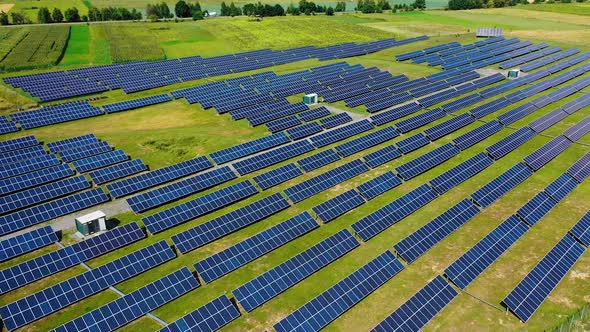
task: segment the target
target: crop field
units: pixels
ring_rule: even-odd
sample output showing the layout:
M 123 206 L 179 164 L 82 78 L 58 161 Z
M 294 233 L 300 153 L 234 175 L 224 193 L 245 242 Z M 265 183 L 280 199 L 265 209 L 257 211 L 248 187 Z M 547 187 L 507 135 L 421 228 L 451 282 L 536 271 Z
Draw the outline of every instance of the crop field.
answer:
M 257 23 L 242 18 L 176 23 L 133 23 L 0 29 L 0 64 L 26 69 L 18 74 L 46 72 L 38 67 L 57 66 L 53 69 L 71 69 L 83 66 L 142 60 L 170 59 L 191 55 L 212 56 L 264 48 L 280 49 L 310 45 L 317 46 L 391 38 L 401 39 L 426 34 L 431 38 L 361 56 L 325 61 L 311 59 L 249 71 L 185 82 L 129 94 L 118 89 L 96 94 L 90 104 L 96 106 L 145 97 L 271 70 L 280 75 L 344 61 L 416 79 L 441 72 L 439 67 L 396 61 L 396 55 L 456 41 L 464 45 L 478 41 L 472 32 L 479 26 L 503 26 L 507 38 L 515 37 L 535 43 L 543 42 L 566 49 L 577 47 L 582 53 L 590 51 L 589 21 L 586 16 L 563 9 L 564 4 L 537 11 L 537 5 L 460 12 L 436 11 L 390 14 L 270 18 Z M 590 301 L 590 250 L 586 250 L 527 323 L 523 323 L 500 302 L 590 209 L 590 179 L 586 179 L 516 242 L 424 327 L 424 331 L 541 331 L 555 327 Z M 227 114 L 179 99 L 164 103 L 2 135 L 0 141 L 32 134 L 45 143 L 91 133 L 154 170 L 270 135 L 264 125 L 252 127 L 245 119 L 235 121 Z M 537 171 L 411 263 L 403 262 L 404 269 L 325 327 L 322 331 L 369 331 L 444 270 L 586 154 L 590 153 L 590 134 L 586 134 Z M 364 265 L 441 214 L 574 125 L 590 117 L 589 105 L 552 125 L 481 172 L 468 179 L 367 241 L 348 253 L 249 313 L 237 301 L 241 316 L 223 327 L 222 331 L 275 331 L 272 326 Z M 168 324 L 224 294 L 232 298 L 234 289 L 343 229 L 352 230 L 352 224 L 480 153 L 522 127 L 572 101 L 590 93 L 590 86 L 580 91 L 537 109 L 441 164 L 413 178 L 325 224 L 281 246 L 214 281 L 205 284 L 201 276 L 200 287 L 150 312 Z M 504 107 L 429 144 L 314 195 L 271 216 L 182 255 L 177 249 L 177 257 L 114 286 L 126 295 L 183 267 L 195 272 L 195 263 L 375 178 L 444 145 L 508 111 L 590 77 L 587 73 Z M 459 109 L 417 129 L 331 163 L 232 204 L 87 261 L 89 268 L 95 268 L 162 240 L 172 245 L 172 236 L 274 194 L 433 127 L 481 105 L 590 63 L 586 60 L 553 75 Z M 141 213 L 128 211 L 107 216 L 121 226 L 135 221 L 144 226 L 141 219 L 190 201 L 264 173 L 386 127 L 380 126 L 364 133 L 312 151 Z M 16 330 L 21 331 L 48 331 L 121 297 L 109 288 Z M 87 271 L 81 264 L 0 295 L 0 307 Z M 34 100 L 2 83 L 0 90 L 0 114 L 5 115 Z M 164 326 L 145 314 L 118 331 L 157 331 Z M 57 243 L 0 263 L 1 270 L 60 249 Z M 77 242 L 73 220 L 74 214 L 43 224 L 66 225 L 60 242 L 66 246 Z M 327 104 L 359 119 L 369 116 L 364 107 L 348 108 L 343 101 Z M 400 118 L 404 120 L 433 110 L 457 97 Z M 123 197 L 101 207 L 126 206 Z M 495 64 L 481 71 L 501 72 Z M 287 98 L 292 102 L 301 101 L 301 94 Z M 4 72 L 0 78 L 16 75 Z

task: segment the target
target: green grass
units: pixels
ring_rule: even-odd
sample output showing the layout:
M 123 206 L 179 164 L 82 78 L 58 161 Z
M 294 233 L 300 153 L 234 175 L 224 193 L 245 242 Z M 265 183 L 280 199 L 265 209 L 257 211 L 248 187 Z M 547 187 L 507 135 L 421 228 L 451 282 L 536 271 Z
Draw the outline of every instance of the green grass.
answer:
M 144 24 L 105 24 L 97 27 L 104 29 L 105 36 L 109 43 L 110 56 L 114 62 L 124 62 L 136 60 L 158 60 L 165 59 L 165 54 L 158 44 L 155 36 L 148 25 Z
M 80 15 L 87 15 L 87 8 L 82 0 L 0 0 L 0 3 L 7 3 L 16 4 L 10 11 L 16 11 L 23 12 L 26 17 L 30 19 L 33 23 L 37 23 L 38 8 L 43 7 L 48 7 L 51 11 L 55 8 L 59 8 L 63 13 L 67 9 L 72 7 L 76 7 L 80 11 Z
M 91 63 L 90 40 L 90 27 L 85 25 L 71 26 L 71 33 L 67 48 L 63 58 L 60 64 L 65 66 L 72 65 L 81 65 Z
M 568 4 L 567 3 L 559 4 L 552 4 L 544 3 L 540 4 L 522 5 L 518 8 L 527 10 L 536 11 L 567 14 L 577 15 L 590 16 L 590 3 L 583 3 L 573 2 Z
M 7 70 L 13 70 L 48 67 L 57 64 L 61 59 L 65 50 L 68 40 L 70 27 L 65 25 L 45 27 L 34 27 L 30 28 L 29 32 L 19 43 L 15 45 L 5 57 L 0 62 L 0 68 Z

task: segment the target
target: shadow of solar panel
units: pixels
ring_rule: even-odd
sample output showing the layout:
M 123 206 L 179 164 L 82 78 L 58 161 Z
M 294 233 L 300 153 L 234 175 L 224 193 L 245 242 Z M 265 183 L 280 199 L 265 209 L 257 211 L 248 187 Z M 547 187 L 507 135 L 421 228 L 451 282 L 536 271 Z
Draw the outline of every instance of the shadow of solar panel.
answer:
M 557 203 L 548 195 L 544 192 L 540 192 L 524 205 L 517 211 L 517 215 L 521 217 L 526 223 L 532 226 L 542 219 Z
M 107 142 L 101 141 L 101 142 L 80 146 L 72 148 L 65 150 L 59 151 L 59 155 L 64 162 L 72 162 L 81 159 L 100 154 L 112 151 L 114 149 Z
M 473 157 L 450 169 L 430 181 L 430 183 L 435 190 L 440 194 L 442 194 L 448 191 L 464 181 L 474 176 L 493 164 L 493 160 L 484 153 L 479 153 Z
M 385 163 L 400 157 L 403 154 L 399 150 L 395 145 L 390 145 L 370 153 L 364 156 L 363 158 L 368 165 L 372 168 L 379 166 Z
M 163 328 L 158 332 L 173 332 L 196 331 L 215 331 L 219 329 L 240 316 L 238 309 L 230 302 L 226 295 L 222 295 L 222 296 L 210 302 Z
M 587 153 L 573 164 L 566 172 L 571 175 L 579 184 L 586 179 L 590 174 L 590 153 Z
M 352 224 L 352 227 L 358 236 L 366 241 L 383 231 L 414 212 L 439 196 L 432 188 L 425 184 L 409 192 L 358 221 Z
M 86 172 L 98 169 L 115 164 L 129 160 L 129 156 L 127 156 L 123 150 L 114 150 L 116 151 L 109 152 L 102 154 L 79 160 L 73 162 L 75 169 L 80 173 Z
M 512 215 L 482 239 L 474 246 L 465 253 L 445 270 L 445 275 L 455 284 L 460 288 L 464 289 L 520 238 L 529 229 L 527 225 L 521 221 L 514 215 Z
M 80 176 L 65 179 L 39 186 L 23 191 L 0 197 L 0 214 L 4 214 L 50 200 L 77 192 L 90 187 L 91 185 L 84 176 L 80 175 Z
M 391 252 L 386 251 L 330 288 L 278 322 L 274 327 L 277 332 L 296 331 L 319 331 L 324 327 L 351 308 L 401 271 L 404 267 L 402 263 L 398 261 Z
M 435 316 L 459 294 L 442 276 L 438 276 L 430 282 L 374 328 L 370 332 L 403 331 L 419 331 Z
M 316 194 L 365 172 L 369 170 L 368 166 L 359 159 L 357 159 L 332 169 L 324 173 L 292 186 L 284 190 L 285 194 L 295 203 L 299 202 Z
M 311 151 L 315 149 L 313 146 L 308 140 L 303 140 L 279 147 L 264 153 L 247 158 L 233 163 L 233 167 L 237 170 L 240 175 L 244 175 L 278 163 L 292 158 Z
M 1 180 L 0 181 L 0 195 L 3 195 L 13 193 L 22 190 L 62 179 L 72 175 L 75 173 L 67 164 L 60 165 L 48 168 Z
M 558 202 L 565 198 L 568 194 L 576 188 L 577 184 L 576 180 L 567 173 L 564 173 L 546 187 L 544 191 L 554 200 Z
M 0 261 L 4 261 L 38 249 L 46 246 L 59 240 L 58 239 L 56 234 L 50 225 L 49 225 L 0 241 Z
M 245 310 L 249 312 L 283 292 L 324 267 L 358 246 L 359 242 L 355 238 L 348 230 L 344 229 L 322 241 L 310 247 L 304 251 L 262 274 L 234 290 L 233 293 L 238 301 Z
M 401 179 L 396 176 L 393 172 L 389 171 L 361 184 L 357 188 L 358 190 L 365 199 L 370 200 L 402 184 Z
M 371 116 L 370 119 L 377 125 L 381 125 L 397 120 L 414 113 L 419 111 L 423 108 L 417 103 L 414 102 L 407 104 L 393 108 L 394 109 L 387 110 Z
M 76 331 L 80 332 L 103 331 L 110 331 L 121 327 L 133 321 L 182 295 L 187 293 L 200 286 L 186 266 L 179 270 L 163 277 L 132 292 L 114 301 L 104 305 L 58 327 L 52 331 L 59 332 Z
M 308 157 L 298 160 L 297 162 L 301 167 L 304 171 L 309 172 L 313 170 L 324 166 L 339 160 L 341 159 L 339 155 L 331 149 L 330 149 L 320 152 Z
M 25 160 L 20 162 L 7 165 L 0 165 L 0 179 L 4 179 L 9 178 L 23 174 L 58 165 L 61 163 L 56 157 L 55 155 L 47 155 L 39 157 Z
M 500 175 L 496 178 L 473 193 L 471 196 L 478 205 L 482 207 L 486 207 L 490 205 L 502 196 L 522 182 L 533 174 L 533 171 L 523 163 L 518 163 Z
M 539 133 L 547 129 L 565 118 L 569 115 L 560 109 L 557 109 L 529 123 L 529 127 L 531 127 L 535 132 Z
M 529 140 L 537 134 L 531 129 L 527 127 L 524 127 L 520 129 L 507 136 L 501 140 L 491 145 L 486 149 L 491 156 L 496 160 L 498 160 L 514 150 Z
M 347 113 L 342 113 L 334 115 L 333 115 L 323 119 L 319 120 L 319 122 L 324 129 L 328 129 L 336 127 L 352 121 L 353 120 L 349 114 Z
M 18 162 L 37 157 L 43 156 L 47 154 L 46 150 L 40 144 L 35 146 L 30 147 L 22 149 L 10 151 L 0 154 L 0 165 L 4 165 Z
M 424 112 L 425 113 L 420 114 L 408 119 L 400 121 L 395 123 L 395 127 L 402 133 L 406 133 L 413 130 L 423 126 L 429 123 L 439 119 L 445 116 L 447 114 L 441 109 L 436 107 L 436 109 Z
M 460 153 L 460 150 L 456 148 L 453 144 L 448 143 L 422 155 L 417 158 L 403 164 L 395 169 L 399 175 L 406 181 L 427 171 L 441 164 Z
M 175 257 L 175 253 L 170 248 L 164 240 L 146 247 L 89 271 L 63 281 L 55 285 L 8 304 L 0 307 L 0 314 L 7 329 L 12 330 L 25 325 L 64 308 L 87 297 L 118 283 L 140 274 Z
M 308 212 L 305 212 L 278 224 L 209 257 L 195 264 L 196 269 L 205 282 L 209 283 L 268 253 L 297 238 L 319 227 L 319 226 Z
M 400 135 L 393 127 L 386 127 L 376 131 L 363 136 L 352 140 L 337 146 L 335 148 L 338 153 L 344 157 L 349 156 L 373 146 L 380 144 L 384 142 L 392 139 Z
M 318 217 L 325 223 L 327 223 L 333 220 L 351 210 L 365 203 L 365 201 L 363 198 L 356 190 L 352 189 L 330 199 L 312 208 Z
M 105 185 L 112 196 L 117 198 L 165 183 L 187 175 L 196 173 L 214 166 L 206 157 L 203 156 L 158 169 Z
M 286 130 L 287 133 L 291 139 L 296 140 L 315 134 L 321 132 L 323 129 L 319 124 L 315 122 L 310 122 L 312 123 L 308 123 L 292 128 Z
M 173 227 L 177 225 L 196 218 L 233 203 L 244 199 L 259 192 L 248 179 L 247 180 L 218 190 L 176 206 L 151 215 L 142 219 L 150 233 L 154 234 Z
M 434 219 L 393 246 L 395 250 L 406 262 L 411 263 L 421 256 L 456 230 L 477 215 L 481 211 L 470 200 L 464 199 Z
M 102 188 L 95 188 L 90 190 L 82 192 L 42 204 L 25 209 L 0 217 L 0 235 L 4 235 L 48 220 L 93 206 L 108 201 L 109 197 L 105 193 Z
M 172 239 L 179 251 L 186 253 L 256 222 L 260 221 L 285 209 L 291 205 L 284 199 L 279 192 L 272 195 L 235 210 L 211 220 L 198 225 L 185 231 L 172 236 Z
M 147 166 L 139 159 L 135 159 L 129 161 L 116 164 L 105 168 L 90 172 L 89 174 L 92 180 L 98 185 L 113 181 L 114 180 L 122 178 L 147 170 Z
M 269 136 L 254 140 L 212 153 L 210 155 L 213 160 L 218 164 L 220 164 L 246 156 L 252 154 L 286 143 L 290 141 L 289 137 L 285 133 L 281 132 Z
M 527 322 L 553 290 L 565 276 L 585 251 L 585 247 L 566 234 L 547 254 L 515 288 L 509 293 L 503 301 L 507 308 L 515 314 L 523 322 Z
M 10 151 L 21 149 L 32 146 L 40 144 L 36 137 L 32 135 L 29 135 L 0 142 L 0 153 L 4 153 Z
M 425 130 L 424 133 L 431 141 L 435 141 L 469 124 L 474 122 L 475 120 L 470 114 L 465 113 L 450 119 L 434 126 Z
M 414 135 L 407 138 L 401 140 L 395 143 L 399 149 L 402 153 L 406 154 L 430 143 L 430 141 L 423 133 L 419 133 Z
M 253 178 L 257 185 L 263 190 L 265 190 L 299 176 L 304 173 L 293 163 L 271 170 L 266 172 Z
M 573 143 L 563 136 L 558 136 L 537 150 L 525 157 L 524 160 L 533 170 L 538 170 L 569 147 Z

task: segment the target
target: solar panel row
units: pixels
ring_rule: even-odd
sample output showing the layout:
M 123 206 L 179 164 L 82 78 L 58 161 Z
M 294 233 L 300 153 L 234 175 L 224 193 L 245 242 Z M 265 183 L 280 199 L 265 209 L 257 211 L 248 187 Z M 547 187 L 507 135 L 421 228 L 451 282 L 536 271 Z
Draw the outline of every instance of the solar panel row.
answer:
M 0 261 L 8 260 L 26 253 L 46 246 L 59 240 L 52 227 L 49 225 L 0 241 Z

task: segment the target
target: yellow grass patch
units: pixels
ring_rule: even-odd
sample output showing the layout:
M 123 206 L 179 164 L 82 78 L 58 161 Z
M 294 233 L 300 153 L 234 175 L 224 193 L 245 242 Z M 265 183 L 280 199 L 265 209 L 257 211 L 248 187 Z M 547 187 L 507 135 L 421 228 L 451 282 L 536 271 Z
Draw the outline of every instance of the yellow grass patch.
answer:
M 0 4 L 0 12 L 4 12 L 7 13 L 14 7 L 14 4 L 10 3 L 6 4 Z

